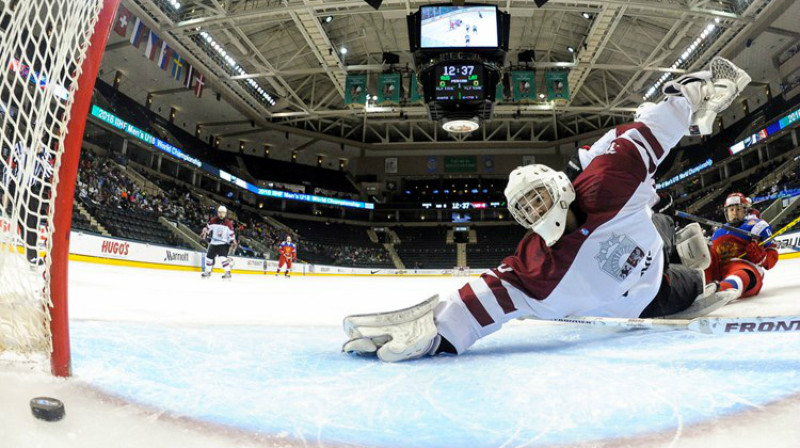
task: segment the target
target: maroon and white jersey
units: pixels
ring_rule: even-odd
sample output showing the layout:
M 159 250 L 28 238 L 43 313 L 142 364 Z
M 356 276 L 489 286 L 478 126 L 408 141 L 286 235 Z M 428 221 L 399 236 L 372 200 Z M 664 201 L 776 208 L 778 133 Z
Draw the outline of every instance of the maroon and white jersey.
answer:
M 639 122 L 618 127 L 606 134 L 581 157 L 584 170 L 573 182 L 576 194 L 576 205 L 587 217 L 576 230 L 565 234 L 550 248 L 539 235 L 529 234 L 519 244 L 515 254 L 504 259 L 499 267 L 488 271 L 442 300 L 436 308 L 435 317 L 439 332 L 461 353 L 479 339 L 497 330 L 508 320 L 524 316 L 548 319 L 582 315 L 589 316 L 637 317 L 654 298 L 661 284 L 664 266 L 661 237 L 653 223 L 651 206 L 655 193 L 653 175 L 670 150 L 681 138 L 690 121 L 691 112 L 686 99 L 673 97 L 645 111 Z
M 210 237 L 209 245 L 216 245 L 229 244 L 235 241 L 236 239 L 232 220 L 227 218 L 223 219 L 216 217 L 212 217 L 208 222 L 206 226 L 207 233 Z

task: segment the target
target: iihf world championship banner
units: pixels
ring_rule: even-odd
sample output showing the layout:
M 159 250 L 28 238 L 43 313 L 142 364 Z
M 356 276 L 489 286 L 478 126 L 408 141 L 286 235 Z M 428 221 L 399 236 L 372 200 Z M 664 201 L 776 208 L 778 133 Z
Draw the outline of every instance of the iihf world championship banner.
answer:
M 548 97 L 549 100 L 560 99 L 568 100 L 570 98 L 568 82 L 568 71 L 560 70 L 547 70 L 545 74 L 545 81 Z
M 399 104 L 400 98 L 400 91 L 401 73 L 382 73 L 379 78 L 378 89 L 379 89 L 378 96 L 378 103 Z
M 345 104 L 360 104 L 365 105 L 367 100 L 367 75 L 347 75 L 345 90 Z
M 535 99 L 535 71 L 512 71 L 512 84 L 511 88 L 513 101 L 528 101 L 533 102 Z

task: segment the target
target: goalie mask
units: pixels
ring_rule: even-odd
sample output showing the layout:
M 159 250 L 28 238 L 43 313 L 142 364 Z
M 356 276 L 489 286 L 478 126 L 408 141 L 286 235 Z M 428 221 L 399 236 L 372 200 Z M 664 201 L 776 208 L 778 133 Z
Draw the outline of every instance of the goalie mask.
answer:
M 226 217 L 227 213 L 227 208 L 224 206 L 220 206 L 217 210 L 217 215 L 219 219 L 223 219 Z
M 510 175 L 505 193 L 510 213 L 519 224 L 530 229 L 543 238 L 547 246 L 553 246 L 563 234 L 566 226 L 567 213 L 570 205 L 575 198 L 575 191 L 565 173 L 553 170 L 545 165 L 535 164 L 516 168 Z

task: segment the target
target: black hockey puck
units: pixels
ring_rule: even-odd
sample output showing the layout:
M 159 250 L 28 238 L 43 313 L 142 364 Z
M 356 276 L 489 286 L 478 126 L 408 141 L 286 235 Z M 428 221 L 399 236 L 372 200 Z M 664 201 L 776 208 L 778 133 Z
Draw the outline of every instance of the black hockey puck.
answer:
M 31 399 L 30 404 L 31 409 L 34 416 L 39 419 L 52 422 L 61 420 L 65 415 L 65 409 L 64 405 L 61 401 L 54 398 L 46 397 L 38 397 Z

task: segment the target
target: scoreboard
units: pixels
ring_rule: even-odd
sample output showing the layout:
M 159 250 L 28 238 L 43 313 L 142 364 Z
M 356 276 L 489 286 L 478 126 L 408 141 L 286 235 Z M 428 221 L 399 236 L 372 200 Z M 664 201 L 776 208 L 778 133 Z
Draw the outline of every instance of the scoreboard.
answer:
M 434 101 L 441 101 L 456 102 L 461 101 L 481 101 L 486 99 L 486 91 L 484 83 L 484 66 L 477 64 L 440 64 L 435 67 L 435 80 Z

